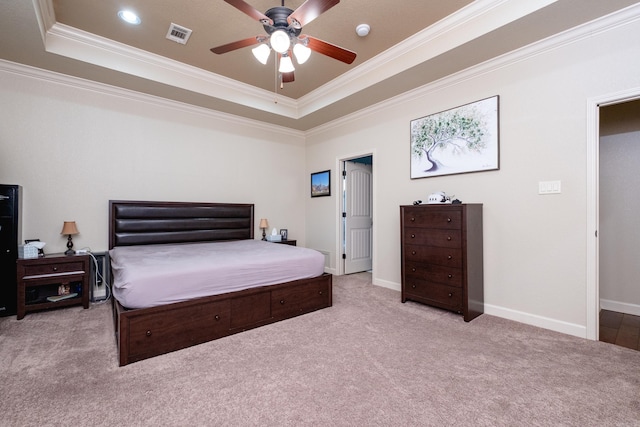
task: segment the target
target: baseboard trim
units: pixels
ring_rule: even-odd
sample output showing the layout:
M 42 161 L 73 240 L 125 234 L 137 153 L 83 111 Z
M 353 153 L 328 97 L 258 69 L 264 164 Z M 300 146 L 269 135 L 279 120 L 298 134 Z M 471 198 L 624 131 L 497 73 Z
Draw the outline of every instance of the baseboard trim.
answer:
M 538 327 L 557 332 L 582 338 L 587 338 L 587 333 L 586 326 L 562 321 L 519 311 L 493 305 L 484 303 L 484 313 L 498 317 L 503 318 L 525 324 Z M 373 284 L 379 286 L 401 292 L 401 285 L 398 283 L 375 278 L 372 278 Z
M 603 299 L 600 299 L 600 308 L 606 310 L 638 316 L 640 316 L 640 305 L 621 302 Z
M 373 277 L 372 281 L 374 285 L 394 290 L 400 292 L 401 292 L 401 285 L 398 283 L 384 280 Z
M 484 303 L 484 313 L 491 315 L 546 329 L 574 336 L 582 338 L 587 338 L 586 330 L 586 326 L 571 323 L 523 312 L 492 305 Z

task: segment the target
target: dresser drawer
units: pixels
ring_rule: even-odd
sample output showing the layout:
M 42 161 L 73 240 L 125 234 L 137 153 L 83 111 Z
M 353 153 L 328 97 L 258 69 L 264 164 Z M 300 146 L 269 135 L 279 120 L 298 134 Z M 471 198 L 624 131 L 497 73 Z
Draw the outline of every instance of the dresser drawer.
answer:
M 439 265 L 458 268 L 462 268 L 463 263 L 462 256 L 462 248 L 446 248 L 429 246 L 411 245 L 405 245 L 404 250 L 404 262 L 427 262 L 430 264 Z
M 455 311 L 460 311 L 462 308 L 462 289 L 458 288 L 411 278 L 407 278 L 405 286 L 405 297 L 409 299 L 414 299 L 418 301 Z
M 452 248 L 462 248 L 462 239 L 461 230 L 455 230 L 414 228 L 410 228 L 405 228 L 404 235 L 405 244 L 418 244 L 422 245 Z
M 84 272 L 83 263 L 82 261 L 72 261 L 74 262 L 57 263 L 33 265 L 24 265 L 24 278 L 26 279 L 33 278 L 33 276 L 41 276 L 45 275 L 47 276 L 67 273 L 76 272 Z
M 423 207 L 404 210 L 404 227 L 411 227 L 437 228 L 442 229 L 462 229 L 462 213 L 460 210 L 451 208 L 446 210 L 435 210 L 438 208 Z
M 462 269 L 423 263 L 416 263 L 406 262 L 404 270 L 405 278 L 418 279 L 436 283 L 444 284 L 450 286 L 459 288 L 462 287 L 463 279 Z

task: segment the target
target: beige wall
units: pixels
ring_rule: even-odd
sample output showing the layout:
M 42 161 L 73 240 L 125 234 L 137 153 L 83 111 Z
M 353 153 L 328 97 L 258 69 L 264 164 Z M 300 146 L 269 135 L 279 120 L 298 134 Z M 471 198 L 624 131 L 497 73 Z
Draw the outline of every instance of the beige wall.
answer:
M 143 97 L 136 98 L 135 94 L 114 92 L 102 86 L 76 87 L 47 81 L 34 76 L 29 77 L 3 72 L 0 81 L 2 100 L 0 104 L 0 183 L 22 185 L 24 194 L 23 215 L 23 238 L 39 238 L 47 243 L 46 252 L 59 252 L 65 249 L 66 239 L 59 235 L 64 220 L 76 220 L 80 234 L 74 238 L 75 248 L 89 247 L 95 251 L 107 250 L 108 218 L 108 199 L 235 202 L 256 204 L 256 218 L 266 217 L 272 227 L 287 228 L 291 237 L 304 240 L 305 221 L 304 202 L 309 187 L 300 179 L 304 174 L 305 151 L 303 135 L 292 131 L 241 121 Z M 262 232 L 256 228 L 256 238 Z
M 308 133 L 308 172 L 330 168 L 337 171 L 339 159 L 361 153 L 374 152 L 374 283 L 399 290 L 400 271 L 399 205 L 425 198 L 429 193 L 442 190 L 464 201 L 484 203 L 485 312 L 586 337 L 587 307 L 586 301 L 587 177 L 586 165 L 587 99 L 636 87 L 640 95 L 640 45 L 631 41 L 640 35 L 640 23 L 633 22 L 602 32 L 595 31 L 577 40 L 560 44 L 544 43 L 441 81 L 342 121 Z M 409 120 L 489 97 L 500 95 L 500 171 L 411 180 L 409 176 Z M 339 253 L 336 237 L 336 196 L 329 199 L 307 199 L 307 245 Z M 555 195 L 538 195 L 538 182 L 560 179 L 563 193 Z M 338 256 L 333 256 L 333 268 L 338 268 Z

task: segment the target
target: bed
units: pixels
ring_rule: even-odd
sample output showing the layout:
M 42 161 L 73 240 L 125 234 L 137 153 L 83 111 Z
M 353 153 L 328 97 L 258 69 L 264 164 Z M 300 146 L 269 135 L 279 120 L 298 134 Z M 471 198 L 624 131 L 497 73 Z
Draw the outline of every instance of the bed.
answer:
M 283 252 L 289 264 L 297 266 L 305 262 L 295 257 L 312 250 L 254 240 L 254 206 L 250 204 L 126 201 L 113 201 L 109 201 L 109 247 L 114 288 L 113 309 L 120 366 L 191 346 L 328 307 L 332 306 L 332 276 L 315 267 L 315 272 L 295 273 L 276 265 L 270 257 Z M 218 252 L 234 259 L 235 263 L 222 277 L 219 290 L 204 293 L 199 284 L 192 285 L 193 270 L 208 264 L 216 267 L 220 262 L 208 260 L 209 251 Z M 145 286 L 152 291 L 153 299 L 147 300 L 127 288 L 129 281 L 145 279 L 142 274 L 125 273 L 123 259 L 125 251 L 143 261 L 146 271 L 157 271 L 157 277 L 146 278 Z M 165 252 L 165 262 L 153 265 L 159 252 Z M 201 279 L 209 274 L 197 269 L 196 275 Z M 258 248 L 258 253 L 248 252 L 247 245 Z M 174 266 L 184 265 L 184 271 L 176 272 Z

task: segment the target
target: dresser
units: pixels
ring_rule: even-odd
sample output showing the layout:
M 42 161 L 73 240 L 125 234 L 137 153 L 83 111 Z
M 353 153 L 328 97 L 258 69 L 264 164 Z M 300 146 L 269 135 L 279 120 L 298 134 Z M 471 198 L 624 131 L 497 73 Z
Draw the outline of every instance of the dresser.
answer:
M 402 276 L 401 297 L 403 303 L 410 300 L 453 311 L 463 315 L 464 321 L 468 322 L 483 313 L 483 247 L 482 204 L 429 204 L 425 205 L 400 206 L 401 232 L 401 272 Z

